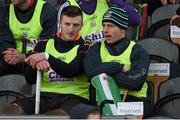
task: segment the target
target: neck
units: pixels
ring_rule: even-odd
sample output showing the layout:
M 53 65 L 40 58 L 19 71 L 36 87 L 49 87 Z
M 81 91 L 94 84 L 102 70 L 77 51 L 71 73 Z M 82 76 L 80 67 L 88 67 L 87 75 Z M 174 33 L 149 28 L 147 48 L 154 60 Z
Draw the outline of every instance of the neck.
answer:
M 126 38 L 125 37 L 125 32 L 124 30 L 124 34 L 121 35 L 120 39 Z
M 34 0 L 27 0 L 18 5 L 19 9 L 24 10 L 28 9 L 30 5 L 30 3 L 31 5 Z

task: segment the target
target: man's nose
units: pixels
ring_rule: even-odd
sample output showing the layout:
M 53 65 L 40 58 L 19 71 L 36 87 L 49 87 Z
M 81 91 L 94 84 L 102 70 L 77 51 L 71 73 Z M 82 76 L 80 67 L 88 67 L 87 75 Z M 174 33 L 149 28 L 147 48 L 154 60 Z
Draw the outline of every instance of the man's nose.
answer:
M 69 32 L 72 32 L 74 28 L 73 25 L 70 25 L 68 29 L 69 29 Z
M 103 30 L 106 34 L 108 32 L 108 28 L 109 27 L 105 26 L 104 25 Z

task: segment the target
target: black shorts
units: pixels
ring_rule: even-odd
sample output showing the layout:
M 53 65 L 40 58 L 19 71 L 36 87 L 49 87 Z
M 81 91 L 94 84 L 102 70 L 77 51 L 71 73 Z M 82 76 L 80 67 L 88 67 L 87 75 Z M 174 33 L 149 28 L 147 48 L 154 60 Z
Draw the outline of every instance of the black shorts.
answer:
M 40 114 L 53 110 L 57 108 L 60 108 L 64 110 L 69 114 L 72 108 L 76 105 L 80 103 L 89 104 L 89 101 L 86 99 L 82 97 L 76 95 L 70 94 L 61 94 L 51 93 L 41 92 L 40 97 Z M 30 115 L 35 113 L 35 94 L 34 96 L 26 98 L 21 98 L 16 100 L 15 103 L 16 103 L 21 106 L 22 109 L 24 110 L 25 114 L 29 114 Z

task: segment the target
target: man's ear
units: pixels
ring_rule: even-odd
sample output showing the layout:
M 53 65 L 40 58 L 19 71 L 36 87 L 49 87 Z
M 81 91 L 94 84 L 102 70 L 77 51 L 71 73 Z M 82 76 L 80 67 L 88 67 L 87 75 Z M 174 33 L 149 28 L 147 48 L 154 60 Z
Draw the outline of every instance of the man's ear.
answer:
M 81 30 L 83 26 L 83 22 L 80 29 Z
M 61 19 L 58 23 L 59 25 L 59 30 L 61 27 Z
M 82 21 L 82 27 L 84 23 Z
M 126 30 L 121 30 L 123 31 L 121 32 L 125 34 L 126 32 Z

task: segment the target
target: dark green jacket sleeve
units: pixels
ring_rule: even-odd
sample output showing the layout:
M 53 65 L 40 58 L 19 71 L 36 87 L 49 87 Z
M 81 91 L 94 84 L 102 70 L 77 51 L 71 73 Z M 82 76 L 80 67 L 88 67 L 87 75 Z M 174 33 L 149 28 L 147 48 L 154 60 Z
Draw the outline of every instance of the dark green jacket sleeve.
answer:
M 179 7 L 176 11 L 176 14 L 179 15 L 180 15 L 180 4 Z
M 91 78 L 102 73 L 107 73 L 105 74 L 113 75 L 118 73 L 122 71 L 123 65 L 115 62 L 108 62 L 102 63 L 99 53 L 100 51 L 100 43 L 97 43 L 93 45 L 88 51 L 88 52 L 85 57 L 84 62 L 84 69 L 87 75 Z
M 147 53 L 140 45 L 136 44 L 133 48 L 132 51 L 130 61 L 131 59 L 131 69 L 127 72 L 123 72 L 113 75 L 112 76 L 112 77 L 119 86 L 124 87 L 131 90 L 139 90 L 141 89 L 143 85 L 146 80 L 147 75 L 149 67 L 149 57 Z

